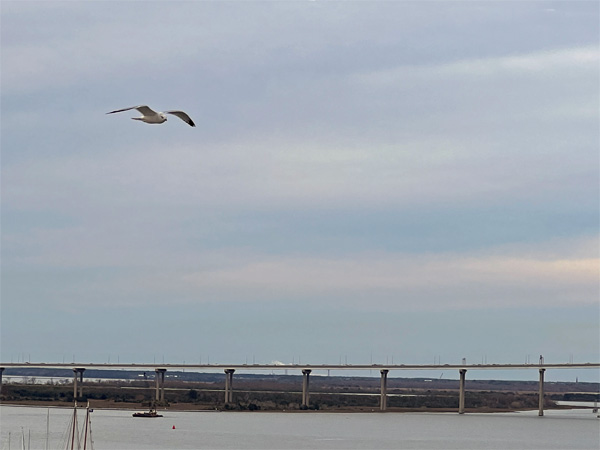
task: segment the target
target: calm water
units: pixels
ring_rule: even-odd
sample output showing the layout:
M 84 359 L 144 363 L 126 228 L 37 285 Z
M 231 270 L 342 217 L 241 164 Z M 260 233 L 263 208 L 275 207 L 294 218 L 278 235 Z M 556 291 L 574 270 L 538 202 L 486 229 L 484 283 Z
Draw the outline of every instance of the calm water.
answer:
M 148 419 L 133 418 L 130 411 L 96 410 L 92 414 L 94 448 L 99 450 L 142 449 L 148 450 L 169 449 L 478 449 L 575 449 L 596 450 L 600 448 L 600 420 L 590 410 L 548 411 L 543 418 L 537 417 L 537 411 L 523 413 L 471 414 L 401 413 L 371 414 L 313 413 L 163 412 L 164 418 Z M 1 449 L 7 449 L 9 431 L 11 435 L 11 449 L 21 449 L 22 433 L 27 446 L 31 432 L 31 450 L 45 449 L 47 408 L 0 406 L 1 436 Z M 69 409 L 50 408 L 49 449 L 59 449 L 72 412 Z

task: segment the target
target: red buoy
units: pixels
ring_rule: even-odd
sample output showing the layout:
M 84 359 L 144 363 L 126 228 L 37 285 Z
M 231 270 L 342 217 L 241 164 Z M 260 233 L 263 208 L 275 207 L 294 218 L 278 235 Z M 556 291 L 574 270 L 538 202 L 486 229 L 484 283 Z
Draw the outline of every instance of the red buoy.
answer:
M 172 429 L 176 429 L 175 424 L 174 426 L 173 424 Z

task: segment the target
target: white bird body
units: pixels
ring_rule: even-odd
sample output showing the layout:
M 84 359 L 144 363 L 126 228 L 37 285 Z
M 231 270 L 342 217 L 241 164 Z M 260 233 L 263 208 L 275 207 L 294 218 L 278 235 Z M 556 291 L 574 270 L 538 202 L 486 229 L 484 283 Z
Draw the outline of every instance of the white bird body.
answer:
M 157 112 L 145 105 L 136 106 L 113 111 L 106 113 L 107 114 L 111 114 L 136 109 L 143 115 L 140 117 L 134 117 L 133 120 L 138 120 L 150 124 L 160 124 L 167 121 L 167 114 L 175 115 L 188 124 L 193 127 L 195 127 L 194 123 L 186 112 L 176 110 L 161 112 Z

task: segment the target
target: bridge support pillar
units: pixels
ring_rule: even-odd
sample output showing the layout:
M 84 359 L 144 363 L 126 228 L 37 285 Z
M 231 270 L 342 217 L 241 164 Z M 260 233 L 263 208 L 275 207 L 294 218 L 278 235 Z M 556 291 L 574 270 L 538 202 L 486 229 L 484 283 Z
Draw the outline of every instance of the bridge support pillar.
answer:
M 233 375 L 235 371 L 235 369 L 225 369 L 224 372 L 226 376 L 225 383 L 225 404 L 232 403 L 233 401 L 233 389 L 232 385 L 233 379 Z
M 460 369 L 459 372 L 460 376 L 459 389 L 459 414 L 464 414 L 465 394 L 465 378 L 467 370 L 465 369 Z
M 156 402 L 160 402 L 164 403 L 165 401 L 164 382 L 166 369 L 162 368 L 155 368 L 155 398 Z
M 540 368 L 539 371 L 539 407 L 538 416 L 543 416 L 544 414 L 544 378 L 545 368 Z
M 380 371 L 381 375 L 380 402 L 380 410 L 384 412 L 387 408 L 387 377 L 389 370 L 387 369 L 383 369 L 381 370 Z
M 313 370 L 308 369 L 304 369 L 303 371 L 302 369 L 303 378 L 303 382 L 302 403 L 302 407 L 308 408 L 309 404 L 309 376 L 312 371 Z
M 83 374 L 85 370 L 85 368 L 73 368 L 74 375 L 73 388 L 73 393 L 74 401 L 77 401 L 78 397 L 82 397 L 83 379 Z M 78 380 L 80 384 L 78 385 Z M 78 389 L 79 386 L 79 391 Z

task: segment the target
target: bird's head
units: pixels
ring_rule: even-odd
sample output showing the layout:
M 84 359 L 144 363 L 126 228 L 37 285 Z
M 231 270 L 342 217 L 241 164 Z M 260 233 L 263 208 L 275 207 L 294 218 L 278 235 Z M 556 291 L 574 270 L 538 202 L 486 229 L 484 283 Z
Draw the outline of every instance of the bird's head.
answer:
M 159 113 L 159 115 L 163 121 L 167 121 L 167 118 L 166 114 L 162 113 Z

